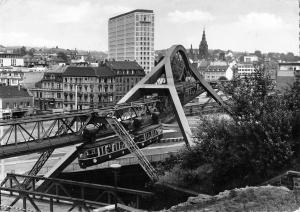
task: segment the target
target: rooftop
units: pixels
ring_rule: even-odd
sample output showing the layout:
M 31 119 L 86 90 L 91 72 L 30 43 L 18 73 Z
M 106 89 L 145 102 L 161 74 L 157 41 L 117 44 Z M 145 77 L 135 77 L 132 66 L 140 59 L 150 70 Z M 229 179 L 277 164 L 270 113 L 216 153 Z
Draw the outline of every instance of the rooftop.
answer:
M 299 66 L 300 65 L 300 61 L 298 62 L 280 62 L 279 65 L 294 65 Z
M 115 74 L 114 72 L 109 69 L 109 68 L 104 66 L 96 67 L 82 67 L 70 66 L 66 68 L 62 75 L 65 76 L 66 76 L 91 77 L 110 76 L 114 76 Z
M 21 81 L 22 86 L 26 87 L 27 88 L 34 88 L 36 83 L 42 80 L 43 76 L 44 76 L 44 72 L 25 72 L 24 75 L 22 83 Z
M 125 16 L 132 13 L 139 12 L 149 13 L 153 13 L 153 10 L 139 9 L 138 9 L 125 13 L 119 15 L 109 18 L 109 21 L 120 17 Z
M 8 86 L 0 85 L 0 98 L 7 98 L 24 97 L 31 97 L 27 91 L 26 89 L 21 87 L 20 90 L 18 86 Z
M 143 70 L 143 68 L 135 61 L 107 61 L 106 64 L 108 66 L 114 70 Z

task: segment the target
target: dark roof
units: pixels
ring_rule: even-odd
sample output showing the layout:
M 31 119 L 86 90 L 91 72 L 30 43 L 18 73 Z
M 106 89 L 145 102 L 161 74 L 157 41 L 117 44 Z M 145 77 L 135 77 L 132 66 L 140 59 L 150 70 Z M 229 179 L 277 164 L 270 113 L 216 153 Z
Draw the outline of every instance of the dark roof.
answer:
M 63 74 L 61 75 L 66 76 L 91 77 L 109 76 L 113 76 L 116 74 L 107 67 L 103 66 L 97 67 L 79 67 L 69 66 L 63 73 Z
M 123 14 L 122 14 L 109 18 L 109 20 L 115 19 L 129 14 L 137 12 L 154 13 L 153 12 L 153 10 L 139 9 L 134 10 Z
M 0 98 L 7 98 L 24 97 L 31 97 L 30 95 L 25 88 L 20 87 L 20 91 L 18 86 L 8 86 L 0 85 Z
M 299 66 L 300 64 L 300 62 L 280 62 L 279 65 L 290 65 Z
M 106 64 L 108 66 L 114 70 L 143 70 L 143 68 L 135 61 L 107 61 Z
M 115 72 L 108 67 L 104 66 L 100 66 L 96 68 L 97 70 L 98 75 L 101 76 L 115 76 Z
M 86 76 L 88 77 L 97 76 L 95 69 L 94 69 L 91 67 L 77 67 L 69 66 L 63 73 L 62 75 L 65 76 L 81 76 L 79 77 Z

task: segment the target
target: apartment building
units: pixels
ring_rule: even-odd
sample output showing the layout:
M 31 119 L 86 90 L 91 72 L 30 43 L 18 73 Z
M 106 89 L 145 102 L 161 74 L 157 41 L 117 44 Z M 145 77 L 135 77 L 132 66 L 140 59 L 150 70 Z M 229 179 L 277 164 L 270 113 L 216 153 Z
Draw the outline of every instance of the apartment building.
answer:
M 123 61 L 127 60 L 132 61 L 136 61 L 144 69 L 145 73 L 149 73 L 153 69 L 155 57 L 154 52 L 154 15 L 153 10 L 136 9 L 130 12 L 126 13 L 110 18 L 108 22 L 108 49 L 109 51 L 108 56 L 110 60 Z
M 33 112 L 33 98 L 28 90 L 19 86 L 9 86 L 1 84 L 0 85 L 0 118 L 19 117 L 21 117 L 25 115 L 25 114 L 29 114 Z
M 206 80 L 210 82 L 218 81 L 221 77 L 226 77 L 226 71 L 228 70 L 229 66 L 227 62 L 219 61 L 215 61 L 217 62 L 210 62 L 206 69 L 205 70 L 203 74 L 205 79 Z
M 64 109 L 67 110 L 86 109 L 100 107 L 110 106 L 115 104 L 114 96 L 115 88 L 115 74 L 109 68 L 105 66 L 95 67 L 84 67 L 68 66 L 62 75 L 63 77 L 63 87 Z
M 60 68 L 50 70 L 44 73 L 43 78 L 38 83 L 37 82 L 35 87 L 30 89 L 35 99 L 35 107 L 40 110 L 52 110 L 63 109 L 63 79 L 62 74 L 66 68 L 67 67 L 58 67 Z
M 296 81 L 300 82 L 300 62 L 281 62 L 283 63 L 279 63 L 279 68 L 277 74 L 277 80 L 276 78 L 277 83 L 277 87 L 278 89 L 282 89 L 291 85 Z
M 14 70 L 13 67 L 9 66 L 10 67 L 0 67 L 0 83 L 4 84 L 8 86 L 16 86 L 20 84 L 22 82 L 24 74 L 22 71 Z
M 253 74 L 255 72 L 255 68 L 253 63 L 251 63 L 241 62 L 237 64 L 238 73 L 236 73 L 242 77 Z
M 115 97 L 115 101 L 118 102 L 127 92 L 145 76 L 145 73 L 143 69 L 137 62 L 133 61 L 107 61 L 104 65 L 111 69 L 115 74 L 115 84 L 116 88 Z
M 0 53 L 0 67 L 11 66 L 24 66 L 24 60 L 22 56 L 17 54 L 7 53 Z

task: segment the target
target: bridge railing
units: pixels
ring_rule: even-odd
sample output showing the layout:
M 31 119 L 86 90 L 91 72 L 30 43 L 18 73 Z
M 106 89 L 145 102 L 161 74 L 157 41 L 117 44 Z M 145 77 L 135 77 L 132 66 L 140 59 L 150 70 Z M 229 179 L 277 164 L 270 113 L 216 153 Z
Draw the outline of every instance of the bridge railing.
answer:
M 49 178 L 32 176 L 8 173 L 6 177 L 2 182 L 0 186 L 0 205 L 1 203 L 1 191 L 7 191 L 11 196 L 15 196 L 16 198 L 10 205 L 10 207 L 14 206 L 19 199 L 23 197 L 23 209 L 26 209 L 26 198 L 31 203 L 35 210 L 40 211 L 36 204 L 35 205 L 34 200 L 44 198 L 49 201 L 50 207 L 50 211 L 53 211 L 53 204 L 54 200 L 58 202 L 61 201 L 66 201 L 72 203 L 72 207 L 69 211 L 77 207 L 79 208 L 83 208 L 88 211 L 91 206 L 95 208 L 96 207 L 103 206 L 111 204 L 113 199 L 116 198 L 119 203 L 124 204 L 119 195 L 122 193 L 134 196 L 136 201 L 136 206 L 139 207 L 141 197 L 153 196 L 153 192 L 149 192 L 119 187 L 115 187 L 107 185 L 103 185 L 59 179 L 55 178 Z M 36 183 L 39 181 L 47 181 L 47 188 L 36 188 Z M 87 200 L 87 198 L 91 198 L 90 193 L 99 194 L 94 200 Z M 21 183 L 26 179 L 30 180 L 29 186 L 26 186 Z

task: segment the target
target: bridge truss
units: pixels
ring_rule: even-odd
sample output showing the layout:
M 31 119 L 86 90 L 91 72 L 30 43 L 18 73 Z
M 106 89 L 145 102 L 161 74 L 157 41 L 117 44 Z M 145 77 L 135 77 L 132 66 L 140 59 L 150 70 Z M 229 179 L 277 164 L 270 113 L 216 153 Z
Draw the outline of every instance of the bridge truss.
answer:
M 154 70 L 147 75 L 122 98 L 118 103 L 124 103 L 136 100 L 149 95 L 157 95 L 162 97 L 161 99 L 163 102 L 165 108 L 172 108 L 172 112 L 174 112 L 180 128 L 187 146 L 193 145 L 193 136 L 183 109 L 183 106 L 202 93 L 206 91 L 216 102 L 226 110 L 229 110 L 222 100 L 211 86 L 206 82 L 201 74 L 191 65 L 184 47 L 180 45 L 175 45 L 168 49 L 163 59 L 155 66 Z
M 115 107 L 78 111 L 69 113 L 44 115 L 11 120 L 0 120 L 0 126 L 7 128 L 1 138 L 0 159 L 39 152 L 42 152 L 38 160 L 28 174 L 35 177 L 56 148 L 70 146 L 75 144 L 79 145 L 71 149 L 44 177 L 55 177 L 77 157 L 78 150 L 91 141 L 83 136 L 83 132 L 88 126 L 93 125 L 97 130 L 99 137 L 102 132 L 105 137 L 105 129 L 112 128 L 119 138 L 126 141 L 126 146 L 133 154 L 137 156 L 142 167 L 151 179 L 156 179 L 155 171 L 149 162 L 134 143 L 131 137 L 124 130 L 121 124 L 117 123 L 120 120 L 130 117 L 133 113 L 137 114 L 141 105 L 154 104 L 162 111 L 161 118 L 169 117 L 173 113 L 177 120 L 187 146 L 190 147 L 193 143 L 193 136 L 183 109 L 184 105 L 202 93 L 206 91 L 218 104 L 226 109 L 226 106 L 214 90 L 204 79 L 196 69 L 190 64 L 184 47 L 180 45 L 176 45 L 168 49 L 165 56 L 154 69 L 153 71 L 146 76 L 122 98 Z M 30 181 L 29 179 L 23 184 L 28 185 Z M 115 117 L 119 118 L 111 121 Z

